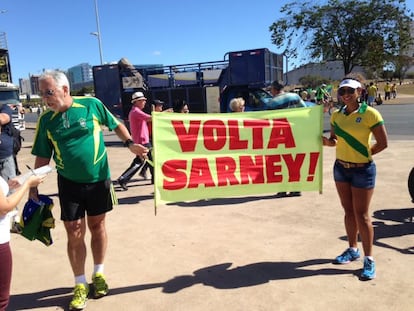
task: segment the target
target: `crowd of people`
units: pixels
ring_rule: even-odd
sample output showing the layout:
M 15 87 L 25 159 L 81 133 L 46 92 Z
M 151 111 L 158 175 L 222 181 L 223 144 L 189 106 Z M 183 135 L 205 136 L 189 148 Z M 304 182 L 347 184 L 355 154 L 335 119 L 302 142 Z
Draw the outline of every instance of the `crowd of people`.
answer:
M 124 145 L 134 156 L 131 164 L 116 181 L 126 191 L 129 180 L 138 172 L 145 179 L 149 170 L 154 184 L 154 170 L 151 164 L 152 160 L 151 113 L 145 113 L 147 99 L 143 91 L 133 92 L 131 101 L 132 106 L 129 116 L 130 131 L 109 112 L 99 99 L 92 97 L 71 97 L 68 78 L 60 71 L 48 71 L 39 76 L 39 92 L 48 109 L 39 116 L 32 151 L 35 169 L 48 165 L 53 158 L 57 171 L 57 182 L 61 216 L 67 236 L 67 253 L 74 280 L 74 291 L 69 310 L 80 310 L 86 306 L 90 290 L 85 271 L 87 247 L 85 241 L 86 230 L 91 234 L 91 251 L 94 263 L 92 278 L 93 290 L 92 297 L 99 298 L 105 296 L 109 290 L 104 271 L 104 263 L 108 240 L 105 223 L 106 213 L 114 209 L 114 192 L 106 149 L 101 128 L 101 124 L 115 132 Z M 348 238 L 349 247 L 332 261 L 336 264 L 345 264 L 358 259 L 361 255 L 357 245 L 359 235 L 361 240 L 364 257 L 361 279 L 374 279 L 376 272 L 373 251 L 373 228 L 370 218 L 369 207 L 375 185 L 376 169 L 372 156 L 387 148 L 387 136 L 383 118 L 379 112 L 371 107 L 375 92 L 367 88 L 367 98 L 363 96 L 364 84 L 359 77 L 347 76 L 339 84 L 338 95 L 345 106 L 332 114 L 330 136 L 322 138 L 322 145 L 336 147 L 336 160 L 334 164 L 334 180 L 344 213 L 345 230 Z M 35 200 L 39 198 L 38 186 L 44 180 L 45 176 L 32 176 L 22 186 L 15 180 L 15 169 L 12 155 L 6 147 L 11 144 L 7 139 L 7 126 L 10 122 L 10 113 L 4 105 L 0 115 L 1 132 L 0 161 L 0 310 L 5 310 L 9 298 L 11 277 L 10 224 L 10 213 L 22 198 L 25 192 L 29 190 L 29 198 Z M 295 93 L 284 91 L 284 83 L 274 80 L 270 89 L 275 107 L 295 108 L 305 106 L 302 97 Z M 163 101 L 155 99 L 151 104 L 151 111 L 183 113 L 189 113 L 189 104 L 183 100 L 175 100 L 172 107 L 166 107 Z M 230 101 L 229 105 L 232 112 L 244 112 L 245 100 L 238 96 Z M 276 197 L 301 196 L 301 191 L 277 192 Z M 321 100 L 327 95 L 322 91 L 317 97 Z M 375 136 L 376 143 L 371 144 L 371 135 Z
M 397 84 L 395 83 L 385 82 L 384 87 L 383 85 L 382 93 L 377 83 L 371 82 L 362 84 L 362 88 L 360 98 L 366 102 L 369 106 L 380 105 L 385 101 L 397 98 Z M 328 85 L 323 83 L 314 89 L 310 88 L 302 89 L 299 94 L 303 100 L 315 103 L 319 105 L 324 105 L 326 108 L 333 100 L 332 93 L 333 89 L 332 85 Z M 337 95 L 336 101 L 339 102 L 341 101 L 341 97 Z

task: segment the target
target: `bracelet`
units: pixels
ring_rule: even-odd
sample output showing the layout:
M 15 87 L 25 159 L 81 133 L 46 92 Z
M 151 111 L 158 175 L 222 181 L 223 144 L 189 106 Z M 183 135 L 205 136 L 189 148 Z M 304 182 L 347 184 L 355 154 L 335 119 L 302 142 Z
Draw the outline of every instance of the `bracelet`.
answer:
M 124 142 L 124 146 L 128 148 L 130 147 L 130 145 L 134 144 L 133 140 L 129 139 L 128 139 Z

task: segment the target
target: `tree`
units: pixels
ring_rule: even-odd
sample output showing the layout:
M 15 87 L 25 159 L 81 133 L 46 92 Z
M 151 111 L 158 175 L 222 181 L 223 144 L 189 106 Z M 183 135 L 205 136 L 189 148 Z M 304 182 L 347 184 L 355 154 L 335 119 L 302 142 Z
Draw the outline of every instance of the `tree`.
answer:
M 77 96 L 82 96 L 86 94 L 94 94 L 94 87 L 92 86 L 85 86 L 78 90 L 73 90 L 71 91 L 72 95 Z
M 298 58 L 298 51 L 305 51 L 305 56 L 309 60 L 326 59 L 342 59 L 345 74 L 351 72 L 354 67 L 358 65 L 381 68 L 388 61 L 405 50 L 412 42 L 409 27 L 413 14 L 407 9 L 405 0 L 329 0 L 324 4 L 320 5 L 313 2 L 294 1 L 283 6 L 279 11 L 286 16 L 274 22 L 270 27 L 272 43 L 281 48 L 285 48 L 285 54 L 290 58 Z
M 324 83 L 325 84 L 329 84 L 330 82 L 329 80 L 320 76 L 308 75 L 306 76 L 304 76 L 299 79 L 300 84 L 301 84 L 305 87 L 315 89 Z
M 414 57 L 412 57 L 405 55 L 399 55 L 394 58 L 393 62 L 394 68 L 394 77 L 398 79 L 400 83 L 403 81 L 409 68 L 414 65 Z

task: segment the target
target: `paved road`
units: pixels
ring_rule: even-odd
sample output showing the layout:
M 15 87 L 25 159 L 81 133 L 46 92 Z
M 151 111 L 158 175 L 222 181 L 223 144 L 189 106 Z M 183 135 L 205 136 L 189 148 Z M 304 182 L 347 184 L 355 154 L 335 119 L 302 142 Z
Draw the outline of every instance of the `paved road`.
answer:
M 411 140 L 414 136 L 414 124 L 412 116 L 414 116 L 414 96 L 412 97 L 408 97 L 400 98 L 398 102 L 394 101 L 391 103 L 374 107 L 379 110 L 385 119 L 387 131 L 388 131 L 389 139 L 398 140 Z M 34 127 L 38 117 L 36 113 L 27 113 L 26 118 L 27 130 L 22 134 L 26 141 L 33 141 Z M 118 140 L 116 136 L 112 133 L 106 133 L 106 141 L 109 143 L 116 143 Z M 324 132 L 329 130 L 329 116 L 326 112 L 324 115 Z

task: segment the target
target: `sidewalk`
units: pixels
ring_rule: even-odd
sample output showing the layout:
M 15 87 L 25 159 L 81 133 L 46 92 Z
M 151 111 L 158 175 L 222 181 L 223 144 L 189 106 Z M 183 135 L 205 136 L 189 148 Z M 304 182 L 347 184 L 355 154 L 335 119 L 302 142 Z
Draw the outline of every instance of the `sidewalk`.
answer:
M 414 141 L 390 141 L 388 149 L 375 157 L 378 175 L 376 189 L 371 207 L 375 229 L 374 255 L 377 262 L 377 279 L 367 282 L 360 282 L 357 277 L 362 267 L 361 261 L 342 266 L 332 265 L 331 260 L 348 246 L 344 238 L 343 216 L 332 178 L 332 166 L 334 158 L 334 148 L 324 148 L 324 193 L 304 192 L 302 197 L 276 199 L 273 194 L 163 205 L 159 206 L 155 217 L 153 203 L 153 189 L 148 181 L 136 179 L 126 191 L 118 191 L 119 205 L 106 217 L 109 240 L 105 269 L 110 289 L 109 296 L 96 300 L 91 299 L 85 310 L 105 311 L 122 310 L 130 311 L 151 310 L 185 311 L 286 310 L 354 310 L 413 310 L 414 274 L 414 223 L 410 222 L 414 210 L 407 189 L 407 176 L 413 165 Z M 55 172 L 40 186 L 40 192 L 53 197 L 55 201 L 54 215 L 56 219 L 56 228 L 52 230 L 54 245 L 47 247 L 37 241 L 31 242 L 18 235 L 11 236 L 14 261 L 11 302 L 8 310 L 66 310 L 74 283 L 66 253 L 66 238 L 59 211 Z M 121 146 L 110 146 L 108 150 L 113 179 L 117 178 L 133 157 Z M 34 159 L 30 154 L 31 143 L 26 141 L 18 159 L 23 171 L 26 164 L 32 165 Z M 90 252 L 87 259 L 87 277 L 91 275 L 93 265 Z

